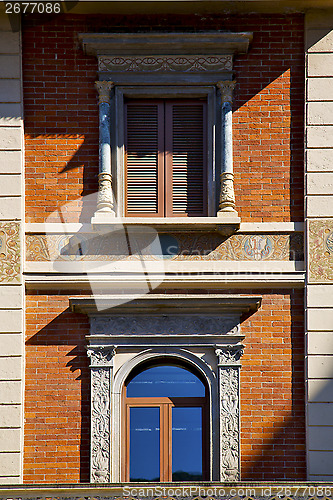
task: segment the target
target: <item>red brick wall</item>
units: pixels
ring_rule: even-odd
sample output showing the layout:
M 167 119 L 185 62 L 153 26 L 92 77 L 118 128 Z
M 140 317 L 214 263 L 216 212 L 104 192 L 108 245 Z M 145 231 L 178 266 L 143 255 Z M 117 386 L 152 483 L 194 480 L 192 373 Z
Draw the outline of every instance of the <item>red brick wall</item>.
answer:
M 304 366 L 304 313 L 303 290 L 285 291 L 267 291 L 267 295 L 260 289 L 263 299 L 260 310 L 242 323 L 242 331 L 246 336 L 244 343 L 246 347 L 241 362 L 241 440 L 242 462 L 242 480 L 280 480 L 284 479 L 299 480 L 306 480 L 305 447 Z
M 26 16 L 23 26 L 23 59 L 26 149 L 26 216 L 28 222 L 41 222 L 58 207 L 97 190 L 98 156 L 98 110 L 94 83 L 96 79 L 97 63 L 95 58 L 84 55 L 76 37 L 78 32 L 133 30 L 220 30 L 253 31 L 254 37 L 249 54 L 236 57 L 235 74 L 238 82 L 234 105 L 234 161 L 237 209 L 243 221 L 301 221 L 303 217 L 303 73 L 303 15 L 279 15 L 213 16 L 158 15 L 152 16 L 58 16 L 41 25 L 41 17 Z M 80 215 L 80 203 L 74 206 L 71 220 L 76 221 Z
M 27 316 L 25 426 L 24 483 L 89 482 L 89 456 L 90 408 L 89 371 L 84 338 L 89 331 L 88 321 L 85 316 L 71 313 L 68 309 L 68 296 L 31 293 L 27 296 Z M 242 359 L 241 382 L 241 428 L 242 480 L 276 480 L 280 479 L 305 480 L 305 428 L 303 366 L 304 353 L 303 290 L 283 291 L 265 290 L 262 306 L 258 312 L 243 321 L 242 330 L 245 335 L 245 352 Z M 239 290 L 238 293 L 258 295 L 258 291 Z
M 26 296 L 26 367 L 24 465 L 24 483 L 40 483 L 89 482 L 90 396 L 90 377 L 87 358 L 85 337 L 89 332 L 89 324 L 87 316 L 71 313 L 68 309 L 68 299 L 66 295 L 39 294 L 31 292 Z

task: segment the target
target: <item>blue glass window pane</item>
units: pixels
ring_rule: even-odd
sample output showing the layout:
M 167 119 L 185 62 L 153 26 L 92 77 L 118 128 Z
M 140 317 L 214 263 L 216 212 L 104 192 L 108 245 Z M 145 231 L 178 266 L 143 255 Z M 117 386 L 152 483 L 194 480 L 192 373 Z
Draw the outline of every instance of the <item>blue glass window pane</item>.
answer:
M 163 365 L 150 368 L 140 373 L 131 380 L 127 386 L 127 397 L 205 397 L 205 385 L 193 373 L 183 368 L 175 366 L 165 366 Z
M 134 481 L 138 482 L 145 481 L 160 481 L 160 409 L 157 407 L 130 407 L 130 481 Z
M 199 407 L 174 407 L 172 410 L 172 481 L 188 481 L 203 480 L 202 450 L 202 409 Z

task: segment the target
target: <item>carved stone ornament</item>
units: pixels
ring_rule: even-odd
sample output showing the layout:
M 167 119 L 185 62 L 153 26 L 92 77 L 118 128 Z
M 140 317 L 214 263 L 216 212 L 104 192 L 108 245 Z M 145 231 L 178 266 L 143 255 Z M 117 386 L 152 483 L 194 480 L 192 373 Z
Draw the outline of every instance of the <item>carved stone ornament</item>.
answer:
M 90 358 L 91 362 L 91 367 L 109 367 L 113 365 L 113 357 L 115 354 L 115 348 L 108 346 L 99 346 L 97 347 L 89 347 L 87 350 L 87 354 Z
M 110 412 L 110 369 L 100 368 L 91 370 L 91 482 L 99 483 L 110 482 L 110 444 L 111 440 L 110 431 L 110 421 L 111 417 Z
M 110 318 L 102 317 L 91 318 L 91 334 L 124 335 L 151 335 L 162 334 L 166 336 L 178 334 L 187 335 L 199 334 L 202 335 L 220 335 L 224 334 L 233 335 L 238 335 L 240 332 L 239 319 L 232 317 L 196 316 L 185 315 L 181 316 L 173 315 L 147 316 L 132 316 L 114 316 Z
M 99 96 L 99 104 L 106 103 L 110 104 L 110 92 L 114 85 L 113 82 L 107 81 L 95 81 L 95 86 L 98 92 Z
M 243 354 L 244 350 L 244 345 L 227 345 L 225 346 L 220 346 L 214 351 L 218 357 L 218 365 L 239 365 L 240 358 Z
M 224 172 L 220 175 L 221 183 L 220 197 L 219 208 L 220 211 L 235 211 L 235 205 L 234 182 L 234 177 L 233 173 Z
M 99 56 L 99 71 L 122 72 L 158 72 L 162 71 L 181 72 L 207 72 L 228 71 L 232 71 L 232 55 L 225 55 L 221 56 L 217 55 L 203 56 L 162 55 L 160 56 L 117 56 L 113 57 Z
M 220 480 L 227 482 L 240 480 L 239 426 L 239 368 L 225 367 L 219 367 L 219 386 L 220 393 L 219 397 L 220 409 Z
M 106 172 L 98 173 L 99 187 L 97 202 L 97 210 L 104 212 L 113 212 L 114 204 L 113 200 L 112 183 L 112 175 Z
M 227 102 L 232 104 L 233 100 L 233 93 L 236 83 L 235 79 L 234 81 L 221 81 L 217 83 L 217 87 L 220 89 L 221 93 L 221 98 L 222 104 Z

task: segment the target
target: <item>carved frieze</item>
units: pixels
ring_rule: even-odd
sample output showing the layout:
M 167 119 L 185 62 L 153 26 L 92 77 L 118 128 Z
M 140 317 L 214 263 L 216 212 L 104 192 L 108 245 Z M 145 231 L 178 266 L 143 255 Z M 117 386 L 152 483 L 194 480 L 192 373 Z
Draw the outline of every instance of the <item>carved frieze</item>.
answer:
M 157 316 L 135 315 L 125 315 L 127 316 L 91 317 L 91 334 L 94 335 L 102 334 L 107 335 L 155 335 L 159 334 L 168 335 L 192 335 L 196 334 L 205 335 L 220 335 L 225 334 L 236 335 L 240 333 L 239 319 L 235 317 L 204 315 L 197 316 L 193 315 L 161 315 Z
M 256 261 L 277 260 L 281 261 L 296 260 L 303 260 L 303 233 L 285 234 L 238 234 L 225 238 L 214 233 L 206 233 L 199 235 L 194 235 L 190 233 L 178 233 L 171 235 L 175 242 L 172 247 L 173 253 L 167 257 L 173 260 L 203 260 L 207 261 L 226 260 L 247 260 Z M 108 234 L 88 233 L 65 234 L 55 234 L 44 235 L 32 234 L 26 234 L 26 261 L 52 261 L 56 260 L 67 261 L 71 260 L 78 261 L 96 261 L 137 260 L 139 255 L 134 252 L 129 256 L 126 238 L 119 234 L 116 239 L 113 233 Z M 141 251 L 140 258 L 146 260 L 155 260 L 165 256 L 157 253 L 155 247 L 148 245 L 143 236 L 136 235 L 137 248 Z M 330 238 L 327 238 L 326 251 L 330 253 Z M 323 254 L 325 258 L 325 250 L 323 246 Z
M 170 72 L 207 72 L 228 71 L 232 71 L 232 55 L 228 55 L 192 56 L 188 55 L 184 56 L 180 55 L 162 55 L 158 56 L 106 56 L 99 56 L 99 71 L 120 72 L 162 72 L 166 71 Z

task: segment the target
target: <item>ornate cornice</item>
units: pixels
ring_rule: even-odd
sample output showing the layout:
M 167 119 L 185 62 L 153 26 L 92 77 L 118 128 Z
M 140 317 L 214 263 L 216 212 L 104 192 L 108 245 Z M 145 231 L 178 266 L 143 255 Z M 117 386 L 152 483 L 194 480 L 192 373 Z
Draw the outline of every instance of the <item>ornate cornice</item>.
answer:
M 166 72 L 181 72 L 185 73 L 206 72 L 232 71 L 232 55 L 217 55 L 207 56 L 201 55 L 197 56 L 179 55 L 164 55 L 160 56 L 126 56 L 122 57 L 118 56 L 99 56 L 99 71 L 118 72 Z
M 84 50 L 88 55 L 103 56 L 133 56 L 146 57 L 144 56 L 178 55 L 205 56 L 226 55 L 238 53 L 246 53 L 253 36 L 252 32 L 198 32 L 194 33 L 182 32 L 172 33 L 168 32 L 130 33 L 82 33 L 77 35 L 82 44 Z

